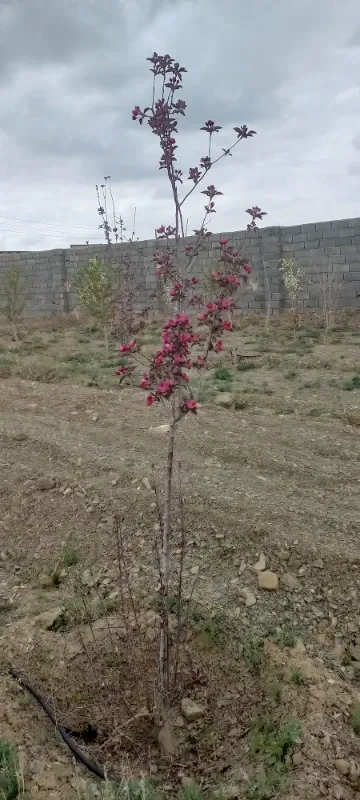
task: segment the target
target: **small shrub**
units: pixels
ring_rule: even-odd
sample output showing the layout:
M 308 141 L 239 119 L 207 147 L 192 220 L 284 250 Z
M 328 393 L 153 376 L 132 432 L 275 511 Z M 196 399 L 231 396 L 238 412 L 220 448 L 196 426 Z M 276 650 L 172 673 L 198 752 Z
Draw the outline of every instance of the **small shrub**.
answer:
M 90 259 L 88 265 L 82 268 L 76 277 L 75 284 L 80 301 L 85 308 L 101 327 L 103 331 L 106 350 L 108 353 L 108 330 L 114 316 L 114 299 L 113 276 L 111 271 L 98 257 Z
M 235 410 L 244 410 L 249 407 L 249 402 L 247 399 L 240 396 L 236 396 L 234 403 Z
M 12 327 L 14 340 L 18 342 L 17 325 L 23 315 L 27 299 L 27 294 L 25 290 L 24 279 L 22 270 L 19 265 L 14 265 L 6 269 L 0 283 L 0 301 L 2 310 Z
M 271 800 L 279 795 L 284 789 L 286 785 L 286 782 L 283 775 L 278 773 L 275 769 L 270 769 L 254 777 L 250 782 L 249 787 L 246 792 L 246 796 L 247 800 Z
M 306 679 L 305 677 L 299 668 L 294 668 L 291 673 L 290 679 L 292 683 L 293 683 L 298 686 L 301 686 L 306 684 Z
M 258 673 L 261 667 L 263 654 L 263 640 L 257 637 L 251 636 L 248 636 L 244 642 L 243 655 L 245 662 L 249 670 L 254 673 Z
M 343 389 L 347 391 L 352 391 L 356 389 L 360 389 L 360 375 L 354 375 L 353 378 L 343 384 Z
M 6 740 L 0 740 L 0 800 L 17 800 L 22 792 L 19 763 L 16 752 L 12 744 Z
M 288 755 L 291 754 L 296 743 L 300 727 L 298 720 L 290 720 L 280 727 L 275 722 L 265 717 L 259 724 L 254 727 L 251 737 L 251 747 L 253 752 L 261 754 L 266 764 L 270 766 L 275 766 L 279 768 L 281 765 L 285 766 L 285 760 Z
M 220 381 L 231 381 L 233 377 L 231 372 L 226 368 L 221 368 L 221 367 L 214 370 L 214 376 L 215 380 Z
M 66 550 L 65 550 L 62 558 L 62 562 L 64 567 L 69 568 L 74 565 L 78 563 L 78 555 L 77 553 L 74 549 L 70 548 Z
M 237 365 L 237 370 L 241 372 L 249 371 L 255 369 L 257 365 L 252 361 L 246 361 L 240 360 Z

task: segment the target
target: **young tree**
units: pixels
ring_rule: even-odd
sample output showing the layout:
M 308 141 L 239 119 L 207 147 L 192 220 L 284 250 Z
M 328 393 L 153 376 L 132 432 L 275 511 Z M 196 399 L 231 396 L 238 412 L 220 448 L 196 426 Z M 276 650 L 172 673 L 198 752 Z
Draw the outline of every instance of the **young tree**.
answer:
M 299 305 L 302 286 L 302 280 L 304 276 L 304 272 L 297 265 L 295 259 L 291 258 L 281 259 L 280 273 L 282 273 L 285 286 L 287 290 L 293 315 L 293 326 L 294 338 L 296 335 L 296 331 L 300 324 L 300 320 Z
M 18 337 L 17 326 L 23 315 L 27 300 L 27 294 L 23 272 L 20 265 L 14 264 L 6 270 L 0 282 L 0 299 L 2 311 L 10 323 L 12 328 L 13 338 L 17 343 Z
M 92 317 L 101 325 L 103 329 L 106 352 L 108 352 L 108 340 L 109 328 L 114 317 L 114 298 L 113 275 L 111 269 L 104 265 L 100 258 L 96 257 L 89 260 L 88 265 L 83 267 L 77 275 L 74 283 L 81 303 Z
M 219 238 L 217 264 L 210 277 L 215 288 L 214 299 L 205 304 L 197 319 L 207 330 L 204 342 L 193 329 L 192 321 L 184 309 L 197 306 L 203 302 L 201 296 L 196 294 L 198 281 L 193 274 L 193 266 L 205 242 L 211 234 L 206 227 L 207 221 L 215 211 L 215 198 L 222 194 L 210 182 L 202 192 L 206 199 L 202 224 L 195 231 L 195 243 L 179 247 L 185 234 L 183 211 L 184 203 L 217 163 L 223 158 L 232 156 L 232 151 L 239 142 L 256 134 L 245 125 L 235 127 L 236 140 L 215 158 L 212 151 L 213 138 L 222 128 L 209 119 L 201 128 L 207 135 L 206 155 L 201 158 L 199 165 L 189 168 L 188 176 L 191 186 L 180 199 L 179 189 L 186 177 L 177 164 L 178 117 L 185 116 L 186 104 L 182 99 L 175 99 L 186 70 L 168 55 L 162 57 L 155 53 L 149 60 L 153 77 L 152 102 L 144 111 L 135 106 L 131 117 L 142 125 L 146 121 L 154 135 L 158 136 L 161 152 L 159 168 L 165 171 L 169 180 L 174 208 L 174 224 L 162 225 L 157 229 L 157 238 L 165 244 L 155 252 L 153 259 L 157 275 L 161 276 L 168 291 L 170 300 L 175 306 L 175 313 L 163 326 L 161 347 L 150 360 L 139 385 L 147 393 L 146 406 L 161 404 L 168 414 L 168 439 L 163 511 L 159 546 L 160 574 L 160 592 L 162 603 L 159 658 L 159 710 L 161 720 L 165 720 L 170 701 L 171 671 L 168 606 L 169 586 L 171 571 L 172 491 L 175 432 L 180 421 L 189 413 L 196 414 L 197 406 L 191 389 L 188 372 L 192 368 L 205 368 L 211 351 L 221 352 L 223 348 L 222 334 L 232 331 L 232 313 L 236 306 L 236 293 L 247 280 L 252 268 L 240 252 L 231 246 L 226 238 Z M 121 380 L 133 367 L 131 360 L 142 350 L 134 337 L 129 343 L 120 346 L 120 352 L 130 357 L 130 363 L 120 367 L 117 373 Z M 265 213 L 255 206 L 246 210 L 252 221 L 248 226 L 248 230 L 257 230 L 256 219 L 262 219 Z M 160 98 L 155 100 L 158 82 L 160 86 Z

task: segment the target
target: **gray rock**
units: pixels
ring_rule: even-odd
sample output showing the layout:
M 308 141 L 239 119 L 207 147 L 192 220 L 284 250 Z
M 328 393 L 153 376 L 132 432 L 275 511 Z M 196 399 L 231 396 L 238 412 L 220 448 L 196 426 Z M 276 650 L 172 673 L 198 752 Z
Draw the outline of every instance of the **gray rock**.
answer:
M 346 776 L 350 771 L 350 762 L 344 759 L 337 759 L 335 762 L 335 766 L 338 772 L 342 775 Z
M 244 588 L 240 589 L 240 594 L 243 598 L 245 602 L 245 606 L 250 607 L 251 607 L 256 604 L 256 598 L 254 594 L 251 590 L 246 587 L 242 587 Z
M 264 553 L 261 553 L 259 559 L 254 565 L 254 570 L 258 572 L 259 571 L 264 571 L 266 568 L 266 557 Z
M 181 712 L 187 722 L 193 722 L 198 720 L 202 718 L 205 713 L 205 709 L 190 698 L 183 698 L 181 705 Z
M 64 607 L 57 607 L 56 608 L 48 610 L 36 616 L 34 620 L 35 625 L 49 631 L 54 630 L 60 625 L 64 618 Z
M 262 572 L 258 572 L 258 582 L 259 588 L 269 591 L 276 591 L 279 586 L 279 582 L 277 574 L 271 571 L 267 570 Z
M 284 573 L 280 578 L 280 582 L 284 588 L 290 589 L 291 590 L 296 588 L 299 586 L 299 582 L 295 576 L 291 573 Z
M 40 477 L 37 481 L 37 488 L 41 491 L 47 491 L 55 488 L 56 486 L 56 482 L 54 478 L 53 477 L 49 477 L 43 476 L 44 477 Z

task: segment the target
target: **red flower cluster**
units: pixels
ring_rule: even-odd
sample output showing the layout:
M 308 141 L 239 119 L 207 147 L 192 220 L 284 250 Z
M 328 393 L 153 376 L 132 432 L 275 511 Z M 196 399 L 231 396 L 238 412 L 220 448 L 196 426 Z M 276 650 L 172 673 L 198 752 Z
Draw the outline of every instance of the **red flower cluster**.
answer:
M 163 399 L 170 399 L 178 389 L 183 389 L 188 395 L 189 391 L 188 383 L 189 379 L 183 369 L 192 367 L 191 357 L 191 347 L 199 341 L 199 336 L 193 333 L 191 322 L 186 314 L 178 313 L 175 318 L 171 319 L 164 325 L 162 333 L 162 348 L 156 352 L 150 364 L 149 371 L 144 374 L 140 384 L 141 389 L 150 390 L 146 401 L 148 406 Z M 183 414 L 189 412 L 196 413 L 196 402 L 192 397 L 181 400 L 179 410 Z
M 124 344 L 119 347 L 119 351 L 122 353 L 133 353 L 137 351 L 138 349 L 137 341 L 133 338 L 128 344 Z

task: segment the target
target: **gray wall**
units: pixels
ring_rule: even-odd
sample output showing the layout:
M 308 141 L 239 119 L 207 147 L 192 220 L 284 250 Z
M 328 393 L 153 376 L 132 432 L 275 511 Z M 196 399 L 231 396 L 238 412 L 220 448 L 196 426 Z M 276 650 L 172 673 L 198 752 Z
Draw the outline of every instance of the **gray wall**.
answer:
M 237 231 L 223 234 L 248 257 L 253 268 L 252 279 L 256 288 L 239 293 L 239 307 L 246 312 L 266 310 L 266 296 L 265 269 L 270 283 L 272 313 L 276 313 L 289 306 L 279 267 L 280 258 L 294 257 L 305 273 L 301 303 L 303 308 L 315 310 L 322 306 L 319 273 L 330 273 L 333 277 L 333 296 L 334 308 L 360 308 L 360 218 L 284 227 L 270 227 L 261 229 L 260 234 L 250 234 L 244 231 Z M 18 263 L 22 266 L 29 290 L 29 298 L 26 312 L 31 315 L 67 313 L 78 303 L 74 292 L 66 290 L 66 284 L 72 282 L 78 269 L 96 255 L 105 257 L 107 252 L 105 245 L 75 245 L 70 248 L 36 252 L 0 252 L 0 275 L 10 265 Z M 136 282 L 138 286 L 138 308 L 143 308 L 157 284 L 152 259 L 152 255 L 156 247 L 154 240 L 137 242 L 135 246 L 140 254 L 137 258 Z M 204 269 L 216 263 L 217 255 L 216 250 L 219 234 L 209 239 L 195 266 L 195 273 L 200 278 Z M 121 244 L 112 246 L 112 257 L 116 263 L 121 259 L 121 251 L 128 246 Z M 184 244 L 194 242 L 194 237 L 187 237 Z

